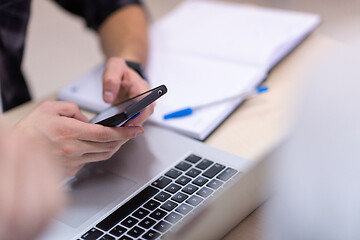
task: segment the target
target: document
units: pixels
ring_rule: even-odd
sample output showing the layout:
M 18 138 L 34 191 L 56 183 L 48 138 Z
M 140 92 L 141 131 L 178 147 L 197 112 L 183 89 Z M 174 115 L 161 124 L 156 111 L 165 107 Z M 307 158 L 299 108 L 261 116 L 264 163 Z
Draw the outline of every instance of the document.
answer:
M 312 32 L 321 21 L 319 15 L 266 8 L 241 4 L 209 1 L 185 1 L 167 15 L 152 25 L 150 29 L 150 48 L 147 72 L 151 88 L 165 83 L 168 89 L 167 95 L 157 101 L 157 105 L 150 121 L 158 125 L 169 128 L 186 135 L 203 141 L 213 130 L 239 106 L 241 99 L 231 101 L 202 109 L 189 116 L 164 120 L 163 116 L 168 113 L 183 108 L 204 104 L 252 90 L 264 80 L 269 70 L 299 44 L 307 36 Z M 98 112 L 109 106 L 101 100 L 101 65 L 71 85 L 61 90 L 58 99 L 74 101 L 84 108 Z M 77 93 L 69 92 L 75 87 Z

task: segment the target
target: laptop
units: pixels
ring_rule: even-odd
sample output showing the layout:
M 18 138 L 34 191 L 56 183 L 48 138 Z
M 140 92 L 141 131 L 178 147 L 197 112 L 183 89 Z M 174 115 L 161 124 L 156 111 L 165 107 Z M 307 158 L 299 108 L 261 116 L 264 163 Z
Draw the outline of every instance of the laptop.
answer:
M 64 186 L 70 197 L 69 203 L 61 215 L 57 217 L 39 239 L 80 239 L 84 240 L 95 239 L 109 240 L 116 239 L 214 239 L 220 238 L 258 206 L 267 196 L 266 191 L 262 191 L 261 164 L 235 156 L 211 147 L 203 143 L 164 129 L 145 123 L 145 134 L 128 142 L 109 160 L 86 165 L 74 178 Z

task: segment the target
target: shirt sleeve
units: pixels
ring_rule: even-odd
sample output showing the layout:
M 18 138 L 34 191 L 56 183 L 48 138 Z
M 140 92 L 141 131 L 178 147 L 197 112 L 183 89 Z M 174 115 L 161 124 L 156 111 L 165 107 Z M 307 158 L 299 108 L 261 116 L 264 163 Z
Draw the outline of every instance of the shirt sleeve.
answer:
M 67 10 L 72 13 L 80 16 L 84 18 L 86 22 L 87 26 L 95 30 L 99 30 L 98 29 L 102 23 L 109 15 L 117 10 L 126 6 L 135 4 L 137 5 L 141 5 L 141 0 L 53 0 L 61 6 Z

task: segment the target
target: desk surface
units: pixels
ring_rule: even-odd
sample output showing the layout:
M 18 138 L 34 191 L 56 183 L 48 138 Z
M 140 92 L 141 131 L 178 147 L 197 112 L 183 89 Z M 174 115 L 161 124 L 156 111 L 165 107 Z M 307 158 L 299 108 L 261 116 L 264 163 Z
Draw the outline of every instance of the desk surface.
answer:
M 307 39 L 288 56 L 272 70 L 266 82 L 270 89 L 268 93 L 256 97 L 247 101 L 226 120 L 206 141 L 207 144 L 250 160 L 257 160 L 277 145 L 286 135 L 289 131 L 289 119 L 291 103 L 298 85 L 301 81 L 301 73 L 308 68 L 310 63 L 315 57 L 333 46 L 336 42 L 322 36 L 314 34 Z M 264 207 L 260 207 L 239 224 L 239 225 L 226 235 L 224 239 L 228 240 L 237 239 L 260 239 L 262 228 L 260 224 L 262 217 Z M 1 124 L 11 126 L 28 113 L 39 103 L 37 102 L 31 102 L 12 110 L 0 117 Z M 50 99 L 55 99 L 55 93 L 47 98 Z

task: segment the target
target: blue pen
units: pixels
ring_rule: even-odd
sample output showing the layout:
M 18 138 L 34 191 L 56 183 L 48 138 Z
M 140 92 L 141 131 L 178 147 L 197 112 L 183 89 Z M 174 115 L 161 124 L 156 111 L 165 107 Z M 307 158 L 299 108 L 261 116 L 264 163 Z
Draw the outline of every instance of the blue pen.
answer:
M 269 88 L 266 86 L 262 86 L 258 87 L 253 91 L 242 93 L 242 94 L 226 98 L 208 103 L 205 104 L 192 107 L 189 107 L 179 110 L 166 114 L 163 118 L 166 119 L 176 118 L 183 117 L 191 115 L 194 111 L 207 107 L 226 102 L 231 100 L 240 99 L 246 99 L 256 94 L 260 94 L 266 92 Z

